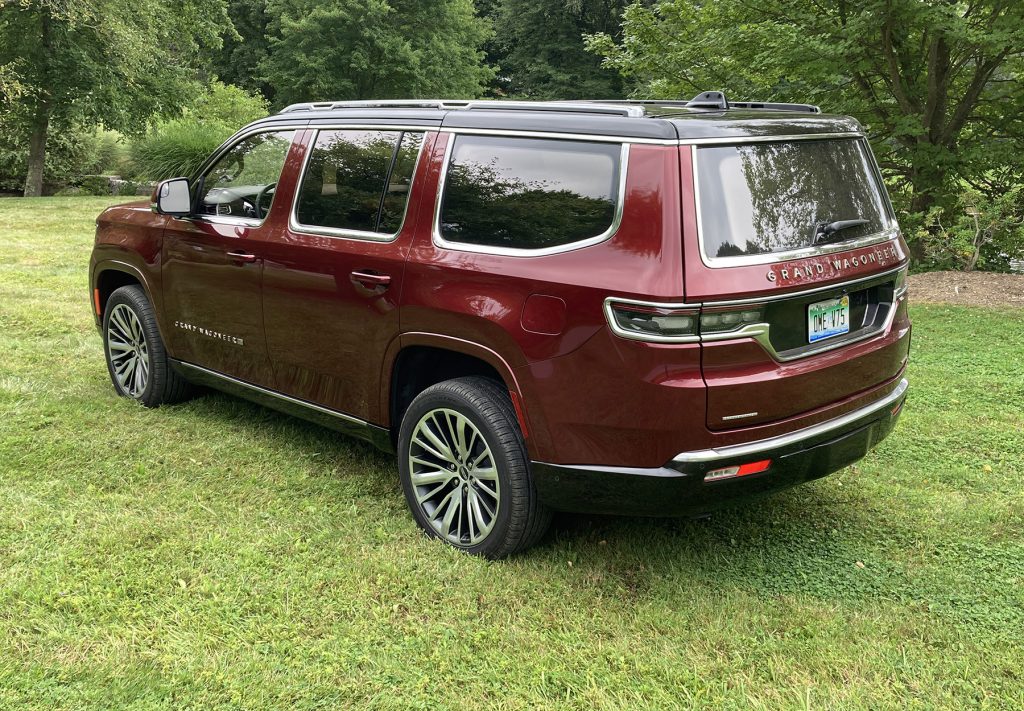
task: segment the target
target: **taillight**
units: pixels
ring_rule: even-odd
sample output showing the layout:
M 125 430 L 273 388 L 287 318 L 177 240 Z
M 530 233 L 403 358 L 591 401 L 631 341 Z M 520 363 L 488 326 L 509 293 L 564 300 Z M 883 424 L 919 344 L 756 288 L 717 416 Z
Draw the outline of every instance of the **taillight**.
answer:
M 701 313 L 700 322 L 700 333 L 724 333 L 740 329 L 744 326 L 763 322 L 764 316 L 764 309 L 759 305 L 752 305 L 739 308 L 715 309 L 706 309 Z
M 764 306 L 757 304 L 734 307 L 702 308 L 696 305 L 680 304 L 657 304 L 615 299 L 608 299 L 605 304 L 608 320 L 614 332 L 621 336 L 638 340 L 681 343 L 699 341 L 702 335 L 716 335 L 727 334 L 745 327 L 764 322 Z
M 686 306 L 638 304 L 625 301 L 610 300 L 605 303 L 609 322 L 614 332 L 621 336 L 634 339 L 667 342 L 689 342 L 698 340 L 697 332 L 699 308 Z
M 894 296 L 893 300 L 895 301 L 902 297 L 908 290 L 907 280 L 909 268 L 906 268 L 897 272 L 894 287 Z

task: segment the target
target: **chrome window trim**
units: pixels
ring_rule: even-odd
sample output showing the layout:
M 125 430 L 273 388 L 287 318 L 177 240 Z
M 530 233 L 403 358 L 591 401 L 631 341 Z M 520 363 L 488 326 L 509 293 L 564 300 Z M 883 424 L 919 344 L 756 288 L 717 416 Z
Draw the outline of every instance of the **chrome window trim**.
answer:
M 865 138 L 865 133 L 848 131 L 843 132 L 779 134 L 760 136 L 732 136 L 722 137 L 659 139 L 624 135 L 590 134 L 550 131 L 537 131 L 526 129 L 497 129 L 442 126 L 434 130 L 455 134 L 545 138 L 594 142 L 604 142 L 670 146 L 735 145 L 769 142 L 779 142 L 844 138 Z
M 312 126 L 308 128 L 313 132 L 311 141 L 307 143 L 309 149 L 304 156 L 289 213 L 288 227 L 292 233 L 344 239 L 379 242 L 394 242 L 405 227 L 410 199 L 412 195 L 414 182 L 410 182 L 410 189 L 407 195 L 401 222 L 394 233 L 382 233 L 378 232 L 310 225 L 299 222 L 297 212 L 302 185 L 306 175 L 306 171 L 316 143 L 321 131 L 340 131 L 347 130 L 360 131 L 373 130 L 381 132 L 393 131 L 400 135 L 404 132 L 422 132 L 423 136 L 412 172 L 414 179 L 423 156 L 427 133 L 427 129 L 392 126 L 369 126 L 352 124 L 339 126 Z
M 231 216 L 232 215 L 214 215 L 197 214 L 172 218 L 195 222 L 199 222 L 211 224 L 233 225 L 238 226 L 254 228 L 258 228 L 264 224 L 266 218 L 261 219 Z
M 766 254 L 723 257 L 712 257 L 707 254 L 705 246 L 701 204 L 700 183 L 697 161 L 698 148 L 692 149 L 690 158 L 697 227 L 697 240 L 700 256 L 704 265 L 713 269 L 741 266 L 764 265 L 820 256 L 893 241 L 899 236 L 899 226 L 893 214 L 892 206 L 877 168 L 875 159 L 869 143 L 862 133 L 837 133 L 833 134 L 807 134 L 796 136 L 783 136 L 761 137 L 757 140 L 746 140 L 716 139 L 691 145 L 744 145 L 752 143 L 781 142 L 791 142 L 795 140 L 836 139 L 863 140 L 873 165 L 872 175 L 881 189 L 882 201 L 886 211 L 886 224 L 883 230 L 857 239 L 833 244 L 813 246 Z
M 587 142 L 601 142 L 610 143 L 679 146 L 679 139 L 664 139 L 637 137 L 620 135 L 590 134 L 552 131 L 538 131 L 527 129 L 497 129 L 441 126 L 437 131 L 459 135 L 474 135 L 497 136 L 578 141 Z
M 878 400 L 839 417 L 785 434 L 752 442 L 696 451 L 679 453 L 670 462 L 680 464 L 709 463 L 724 460 L 732 460 L 750 456 L 755 456 L 761 452 L 779 449 L 814 439 L 861 420 L 892 406 L 904 396 L 908 388 L 908 380 L 903 377 L 894 390 Z
M 263 133 L 278 133 L 292 131 L 293 133 L 288 152 L 294 147 L 297 134 L 306 128 L 306 121 L 301 124 L 275 125 L 265 125 L 248 130 L 238 132 L 226 141 L 204 162 L 199 171 L 196 180 L 196 192 L 192 206 L 193 214 L 174 219 L 184 219 L 190 221 L 199 221 L 215 224 L 233 225 L 254 228 L 261 227 L 269 216 L 269 209 L 262 219 L 225 215 L 209 215 L 196 212 L 197 205 L 201 199 L 200 191 L 203 187 L 207 175 L 220 159 L 247 138 Z M 277 180 L 283 175 L 287 157 L 287 153 Z M 269 208 L 273 209 L 273 200 Z
M 672 303 L 653 302 L 626 298 L 606 297 L 603 303 L 603 308 L 607 322 L 614 334 L 624 338 L 643 342 L 664 343 L 699 343 L 701 339 L 699 335 L 664 336 L 639 334 L 622 329 L 618 324 L 612 311 L 612 304 L 617 303 L 669 309 L 688 309 L 699 310 L 702 304 Z
M 683 138 L 678 140 L 678 145 L 701 146 L 736 145 L 775 142 L 785 142 L 809 140 L 854 139 L 866 137 L 864 133 L 852 131 L 838 132 L 798 133 L 789 135 L 777 134 L 758 136 L 719 137 L 699 138 Z
M 619 158 L 618 192 L 612 221 L 608 228 L 598 235 L 562 245 L 536 249 L 525 249 L 474 244 L 449 241 L 442 236 L 440 226 L 442 205 L 455 138 L 451 136 L 446 146 L 438 182 L 431 230 L 433 243 L 437 248 L 455 251 L 518 257 L 538 257 L 578 250 L 604 242 L 611 238 L 620 228 L 623 216 L 627 175 L 628 171 L 629 143 L 622 143 Z M 499 136 L 506 134 L 494 132 L 486 132 L 478 135 Z M 539 134 L 527 134 L 523 138 L 545 138 Z

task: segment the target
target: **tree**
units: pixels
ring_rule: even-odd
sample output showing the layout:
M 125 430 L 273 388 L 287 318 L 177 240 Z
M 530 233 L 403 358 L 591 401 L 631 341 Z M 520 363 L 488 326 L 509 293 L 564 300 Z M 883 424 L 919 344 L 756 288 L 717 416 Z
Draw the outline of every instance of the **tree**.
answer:
M 20 88 L 4 118 L 5 128 L 19 133 L 27 146 L 27 170 L 24 195 L 41 195 L 47 143 L 51 130 L 65 131 L 88 122 L 127 132 L 140 132 L 154 113 L 171 113 L 191 91 L 195 79 L 191 67 L 198 63 L 201 50 L 219 44 L 221 28 L 230 27 L 223 0 L 15 0 L 0 7 L 0 33 L 6 40 L 0 48 L 0 65 L 11 70 L 4 83 L 16 81 Z
M 635 83 L 637 94 L 670 98 L 688 97 L 706 89 L 722 89 L 741 98 L 818 103 L 833 112 L 853 115 L 866 125 L 886 175 L 913 223 L 935 209 L 951 209 L 965 184 L 993 199 L 1024 178 L 1024 3 L 1014 0 L 867 0 L 855 3 L 845 0 L 722 0 L 712 3 L 669 0 L 652 9 L 633 6 L 624 15 L 624 38 L 619 42 L 607 34 L 590 37 L 588 46 Z
M 551 2 L 547 0 L 491 0 L 484 5 L 494 17 L 496 33 L 491 45 L 489 59 L 499 65 L 499 88 L 506 94 L 537 99 L 615 98 L 622 96 L 622 80 L 612 69 L 602 67 L 599 57 L 586 51 L 583 38 L 584 34 L 605 33 L 618 39 L 621 13 L 630 4 L 630 0 L 572 0 L 568 2 Z
M 275 92 L 275 102 L 281 104 L 302 101 L 383 98 L 457 97 L 473 98 L 480 95 L 494 71 L 485 66 L 480 48 L 489 36 L 488 23 L 475 16 L 472 0 L 437 0 L 428 4 L 414 0 L 269 0 L 268 13 L 273 19 L 270 24 L 270 52 L 263 64 L 264 73 Z
M 274 98 L 272 89 L 261 74 L 261 67 L 269 52 L 269 42 L 267 35 L 270 18 L 267 12 L 267 0 L 228 0 L 228 11 L 233 27 L 223 33 L 223 45 L 212 57 L 211 62 L 213 71 L 221 81 L 261 94 L 269 100 Z

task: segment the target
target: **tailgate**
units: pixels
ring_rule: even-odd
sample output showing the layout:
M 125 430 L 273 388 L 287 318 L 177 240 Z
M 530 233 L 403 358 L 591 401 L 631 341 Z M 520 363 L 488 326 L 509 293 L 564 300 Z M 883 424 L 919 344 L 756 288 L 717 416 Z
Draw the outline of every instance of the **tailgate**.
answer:
M 732 145 L 682 146 L 680 152 L 683 193 L 683 243 L 687 303 L 701 303 L 702 372 L 708 389 L 707 426 L 714 431 L 767 423 L 816 410 L 896 377 L 907 360 L 909 324 L 903 292 L 907 254 L 870 150 L 862 136 L 852 134 L 843 137 L 785 138 Z

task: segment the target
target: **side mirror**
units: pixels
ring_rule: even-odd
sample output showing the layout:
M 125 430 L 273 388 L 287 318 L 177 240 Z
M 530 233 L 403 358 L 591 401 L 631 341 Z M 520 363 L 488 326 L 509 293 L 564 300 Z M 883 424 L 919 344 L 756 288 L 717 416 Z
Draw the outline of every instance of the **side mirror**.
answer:
M 155 208 L 156 213 L 178 217 L 186 216 L 192 213 L 191 204 L 190 182 L 188 178 L 174 178 L 162 182 L 157 186 Z

